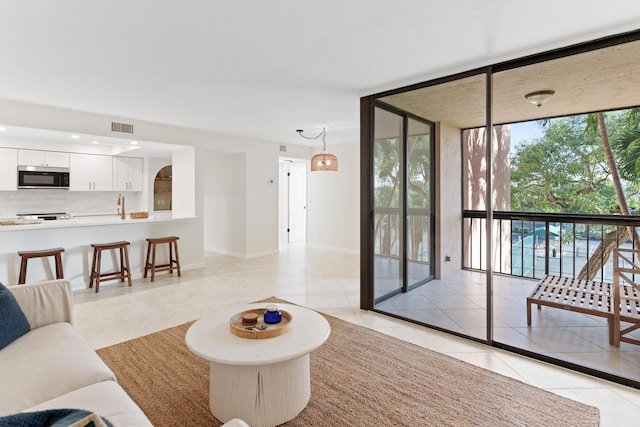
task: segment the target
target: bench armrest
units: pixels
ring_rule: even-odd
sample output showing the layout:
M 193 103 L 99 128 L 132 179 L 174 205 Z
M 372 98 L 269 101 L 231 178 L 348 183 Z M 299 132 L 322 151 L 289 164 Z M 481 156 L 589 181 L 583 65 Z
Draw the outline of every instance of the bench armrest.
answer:
M 8 287 L 15 297 L 26 317 L 32 330 L 53 323 L 64 322 L 72 323 L 73 317 L 73 306 L 71 286 L 70 281 L 63 279 L 54 280 Z

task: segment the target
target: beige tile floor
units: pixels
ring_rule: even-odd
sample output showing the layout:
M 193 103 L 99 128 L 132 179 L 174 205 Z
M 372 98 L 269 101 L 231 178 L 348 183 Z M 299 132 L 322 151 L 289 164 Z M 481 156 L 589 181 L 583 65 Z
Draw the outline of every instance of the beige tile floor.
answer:
M 602 426 L 637 426 L 640 419 L 640 391 L 547 364 L 375 313 L 359 309 L 359 255 L 305 247 L 301 244 L 281 248 L 280 254 L 246 260 L 210 253 L 206 255 L 204 268 L 184 271 L 181 279 L 161 272 L 153 284 L 144 279 L 136 280 L 130 289 L 116 282 L 103 283 L 99 295 L 90 290 L 77 291 L 74 296 L 75 326 L 94 348 L 100 348 L 194 320 L 218 307 L 250 302 L 271 296 L 276 296 L 448 355 L 572 399 L 600 408 Z

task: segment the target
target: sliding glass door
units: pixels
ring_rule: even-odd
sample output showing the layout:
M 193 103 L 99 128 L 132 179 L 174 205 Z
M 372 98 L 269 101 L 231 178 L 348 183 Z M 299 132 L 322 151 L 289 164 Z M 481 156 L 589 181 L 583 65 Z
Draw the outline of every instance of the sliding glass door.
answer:
M 433 252 L 432 169 L 433 125 L 393 110 L 377 106 L 374 113 L 373 166 L 373 198 L 374 256 L 373 265 L 374 299 L 376 303 L 433 279 Z

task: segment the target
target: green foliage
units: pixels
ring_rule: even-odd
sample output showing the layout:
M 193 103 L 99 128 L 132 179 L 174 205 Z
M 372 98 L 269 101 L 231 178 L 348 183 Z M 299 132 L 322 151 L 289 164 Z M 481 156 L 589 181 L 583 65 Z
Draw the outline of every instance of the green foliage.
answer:
M 574 213 L 616 214 L 620 211 L 597 125 L 594 114 L 568 117 L 545 122 L 548 126 L 543 137 L 522 145 L 511 154 L 511 210 L 516 211 Z M 638 190 L 640 178 L 640 114 L 637 109 L 608 113 L 605 117 L 608 132 L 620 174 L 628 182 L 623 182 L 624 192 L 631 208 L 638 208 Z
M 398 138 L 388 138 L 374 141 L 374 173 L 376 178 L 375 189 L 376 206 L 398 208 L 402 187 L 399 181 L 401 177 L 400 163 L 401 157 L 400 151 L 402 146 Z M 426 134 L 409 137 L 409 161 L 408 165 L 409 185 L 408 203 L 410 208 L 428 208 L 430 204 L 430 136 Z
M 607 179 L 609 175 L 602 145 L 597 132 L 591 131 L 585 132 L 585 116 L 576 116 L 552 121 L 542 138 L 520 146 L 511 156 L 511 205 L 513 211 L 546 212 L 579 212 L 602 213 L 610 211 L 611 207 L 606 198 L 600 197 L 599 192 L 615 195 Z
M 620 130 L 611 138 L 612 149 L 616 158 L 620 174 L 625 180 L 636 182 L 640 182 L 640 109 L 637 108 L 628 110 L 621 115 L 620 120 L 622 125 Z

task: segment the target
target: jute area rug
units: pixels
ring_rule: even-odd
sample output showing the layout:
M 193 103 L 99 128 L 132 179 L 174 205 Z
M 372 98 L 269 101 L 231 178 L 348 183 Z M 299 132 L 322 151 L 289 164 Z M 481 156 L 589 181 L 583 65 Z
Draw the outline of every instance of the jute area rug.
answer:
M 331 326 L 331 335 L 327 342 L 310 355 L 311 383 L 311 398 L 307 407 L 285 426 L 598 426 L 599 410 L 458 360 L 347 322 L 325 314 Z M 121 385 L 137 403 L 155 426 L 218 426 L 222 424 L 211 414 L 209 407 L 209 363 L 191 354 L 183 342 L 189 323 L 99 350 L 98 354 L 115 373 Z

